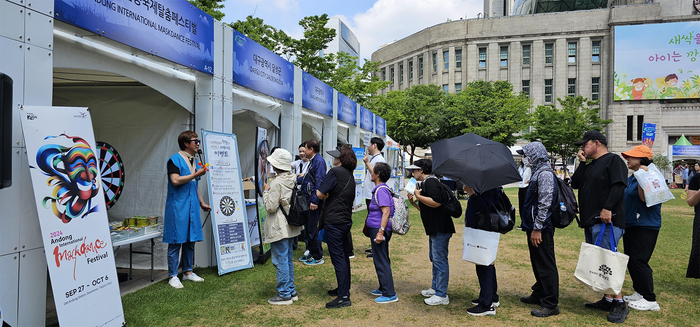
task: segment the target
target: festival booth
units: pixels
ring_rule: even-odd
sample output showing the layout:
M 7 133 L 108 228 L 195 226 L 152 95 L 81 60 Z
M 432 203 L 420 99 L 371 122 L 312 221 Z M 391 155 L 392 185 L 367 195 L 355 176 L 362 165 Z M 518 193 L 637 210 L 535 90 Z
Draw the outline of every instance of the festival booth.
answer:
M 390 179 L 387 184 L 396 194 L 403 190 L 405 184 L 404 173 L 404 158 L 403 151 L 400 144 L 395 141 L 388 136 L 386 136 L 386 144 L 385 151 L 387 163 L 392 167 L 392 174 Z
M 332 158 L 324 151 L 336 148 L 337 130 L 336 124 L 338 120 L 334 118 L 335 106 L 334 102 L 335 96 L 335 90 L 309 73 L 302 71 L 301 74 L 302 103 L 301 136 L 301 142 L 311 139 L 319 140 L 321 153 L 329 168 Z

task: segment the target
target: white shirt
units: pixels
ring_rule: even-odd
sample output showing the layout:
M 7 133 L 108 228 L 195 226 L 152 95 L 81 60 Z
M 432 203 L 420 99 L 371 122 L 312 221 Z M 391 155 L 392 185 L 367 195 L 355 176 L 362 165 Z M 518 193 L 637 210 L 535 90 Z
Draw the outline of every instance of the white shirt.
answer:
M 368 199 L 372 199 L 372 192 L 375 186 L 375 185 L 371 180 L 371 175 L 368 169 L 366 170 L 365 178 L 363 182 L 363 198 Z M 385 159 L 381 153 L 378 153 L 370 158 L 370 163 L 373 167 L 377 163 L 381 162 L 386 163 Z
M 292 162 L 292 167 L 294 168 L 295 172 L 296 175 L 301 174 L 303 174 L 308 168 L 310 161 L 303 162 L 305 161 L 301 160 L 302 159 Z

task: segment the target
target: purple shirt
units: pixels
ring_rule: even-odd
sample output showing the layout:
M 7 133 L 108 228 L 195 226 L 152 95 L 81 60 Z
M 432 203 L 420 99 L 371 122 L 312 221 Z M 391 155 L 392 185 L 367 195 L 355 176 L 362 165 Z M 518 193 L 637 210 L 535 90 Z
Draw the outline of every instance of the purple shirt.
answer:
M 381 228 L 382 213 L 380 206 L 381 207 L 390 207 L 390 216 L 393 216 L 394 212 L 393 198 L 389 189 L 385 183 L 381 183 L 372 190 L 373 195 L 368 209 L 367 226 L 373 228 Z M 390 219 L 387 224 L 386 228 L 390 230 L 391 224 Z

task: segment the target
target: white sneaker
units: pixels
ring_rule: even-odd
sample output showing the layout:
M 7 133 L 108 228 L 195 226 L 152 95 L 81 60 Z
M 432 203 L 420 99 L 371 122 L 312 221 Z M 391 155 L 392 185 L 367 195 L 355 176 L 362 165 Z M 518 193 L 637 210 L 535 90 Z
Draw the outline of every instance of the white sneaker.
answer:
M 309 256 L 310 255 L 310 251 L 308 250 L 306 250 L 303 255 L 304 256 Z
M 435 295 L 435 290 L 431 288 L 430 289 L 421 291 L 421 295 L 425 297 L 431 297 Z
M 658 303 L 656 301 L 650 302 L 643 298 L 640 299 L 636 301 L 632 301 L 627 304 L 629 308 L 630 308 L 641 311 L 660 311 L 660 307 Z
M 624 303 L 625 302 L 632 302 L 637 301 L 643 298 L 643 296 L 637 292 L 634 293 L 634 294 L 627 296 L 623 296 Z
M 176 276 L 169 279 L 169 285 L 174 288 L 179 289 L 183 288 L 184 287 L 181 282 L 177 276 Z
M 199 282 L 203 282 L 204 280 L 204 279 L 200 277 L 193 272 L 190 274 L 184 274 L 183 279 L 183 280 L 188 281 Z
M 446 295 L 445 297 L 441 297 L 436 295 L 434 295 L 429 298 L 423 300 L 428 305 L 433 305 L 431 306 L 438 305 L 445 305 L 449 304 L 449 297 Z

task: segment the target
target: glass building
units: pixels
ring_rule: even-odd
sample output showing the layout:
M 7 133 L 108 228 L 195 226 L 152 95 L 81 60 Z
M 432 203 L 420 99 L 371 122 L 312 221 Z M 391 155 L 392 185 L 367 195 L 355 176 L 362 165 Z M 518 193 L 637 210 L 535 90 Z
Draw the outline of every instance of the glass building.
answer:
M 607 0 L 516 0 L 512 11 L 511 15 L 520 15 L 544 13 L 560 12 L 595 9 L 607 7 Z

